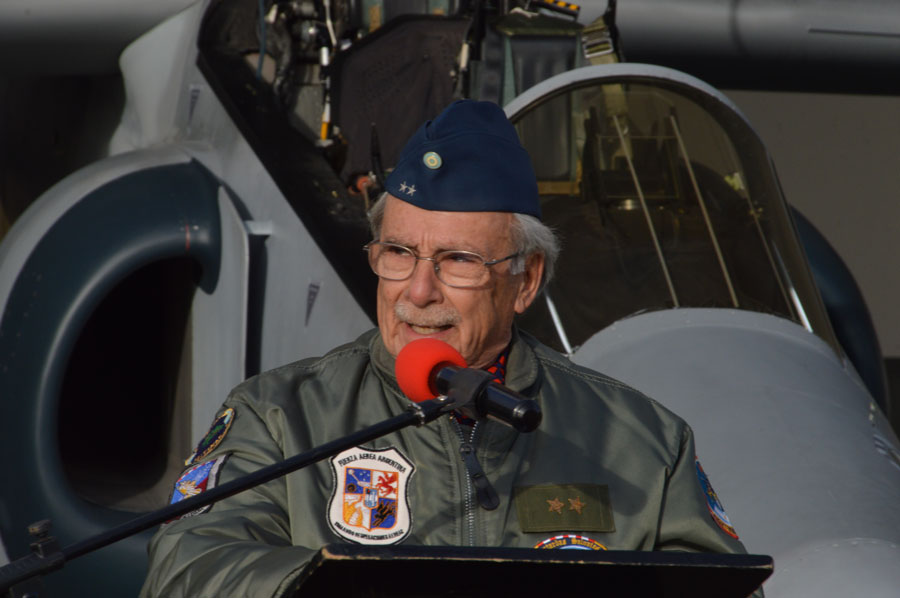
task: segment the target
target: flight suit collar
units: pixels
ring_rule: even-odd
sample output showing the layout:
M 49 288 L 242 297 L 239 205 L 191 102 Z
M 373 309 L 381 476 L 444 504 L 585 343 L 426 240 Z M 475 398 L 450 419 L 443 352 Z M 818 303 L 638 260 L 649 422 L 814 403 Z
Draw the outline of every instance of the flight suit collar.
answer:
M 380 332 L 376 328 L 368 341 L 368 348 L 371 362 L 374 372 L 384 385 L 390 388 L 406 402 L 407 400 L 405 396 L 399 388 L 395 375 L 395 358 L 388 351 L 382 339 Z
M 531 337 L 521 334 L 515 325 L 512 331 L 512 338 L 506 374 L 505 386 L 532 398 L 537 393 L 537 383 L 540 371 L 540 366 L 536 354 L 528 341 Z

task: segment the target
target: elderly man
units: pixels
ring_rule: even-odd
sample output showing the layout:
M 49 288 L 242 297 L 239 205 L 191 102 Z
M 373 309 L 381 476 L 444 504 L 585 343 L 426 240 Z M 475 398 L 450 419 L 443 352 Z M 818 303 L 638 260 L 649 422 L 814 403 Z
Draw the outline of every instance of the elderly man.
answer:
M 378 328 L 320 358 L 304 360 L 254 377 L 235 389 L 177 483 L 173 501 L 402 413 L 408 402 L 394 378 L 394 357 L 412 340 L 428 337 L 444 340 L 459 351 L 470 367 L 490 369 L 506 386 L 540 402 L 545 418 L 537 432 L 523 435 L 500 423 L 452 414 L 418 429 L 407 429 L 240 494 L 162 527 L 151 543 L 151 567 L 143 595 L 227 596 L 274 596 L 286 590 L 318 547 L 328 543 L 397 544 L 735 552 L 743 550 L 695 457 L 691 430 L 683 421 L 652 400 L 603 374 L 578 367 L 514 327 L 513 319 L 533 302 L 557 257 L 554 235 L 541 222 L 538 194 L 530 160 L 500 108 L 487 102 L 459 101 L 427 123 L 409 141 L 387 183 L 387 194 L 371 212 L 374 240 L 365 247 L 372 269 L 378 276 Z

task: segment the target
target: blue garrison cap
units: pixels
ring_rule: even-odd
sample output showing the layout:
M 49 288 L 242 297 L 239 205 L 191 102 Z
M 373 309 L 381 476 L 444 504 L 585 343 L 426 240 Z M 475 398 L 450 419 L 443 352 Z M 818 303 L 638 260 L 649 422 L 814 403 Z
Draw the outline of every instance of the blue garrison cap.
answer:
M 421 126 L 406 144 L 394 170 L 387 178 L 386 189 L 391 195 L 423 209 L 438 211 L 461 211 L 465 212 L 492 211 L 522 213 L 541 218 L 537 183 L 530 157 L 519 141 L 518 135 L 500 107 L 493 103 L 484 101 L 458 100 L 450 105 L 437 117 Z

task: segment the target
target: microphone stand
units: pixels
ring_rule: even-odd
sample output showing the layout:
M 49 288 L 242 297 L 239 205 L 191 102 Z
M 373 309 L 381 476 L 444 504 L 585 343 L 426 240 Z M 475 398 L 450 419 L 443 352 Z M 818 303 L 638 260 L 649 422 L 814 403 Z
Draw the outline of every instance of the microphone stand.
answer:
M 62 568 L 66 562 L 74 559 L 157 525 L 253 487 L 285 475 L 364 443 L 413 425 L 423 426 L 454 407 L 455 402 L 444 395 L 431 400 L 410 404 L 405 412 L 352 434 L 325 444 L 266 467 L 246 476 L 215 487 L 194 496 L 141 516 L 95 536 L 60 549 L 56 538 L 49 535 L 50 523 L 47 519 L 30 525 L 29 531 L 37 540 L 31 544 L 32 553 L 0 568 L 0 595 L 4 595 L 17 585 L 30 579 Z M 28 596 L 37 598 L 30 586 Z

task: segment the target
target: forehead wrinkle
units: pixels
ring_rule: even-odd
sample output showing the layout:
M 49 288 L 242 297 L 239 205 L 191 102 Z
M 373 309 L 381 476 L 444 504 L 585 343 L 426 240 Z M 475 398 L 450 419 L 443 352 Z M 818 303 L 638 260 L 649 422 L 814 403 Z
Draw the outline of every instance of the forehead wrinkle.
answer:
M 487 259 L 496 259 L 506 255 L 505 250 L 512 245 L 512 214 L 499 212 L 466 212 L 428 211 L 388 195 L 380 232 L 383 241 L 405 246 L 413 250 L 421 257 L 429 257 L 437 252 L 458 250 L 474 252 Z M 485 217 L 493 220 L 490 226 L 485 226 Z M 495 218 L 500 214 L 504 218 Z

